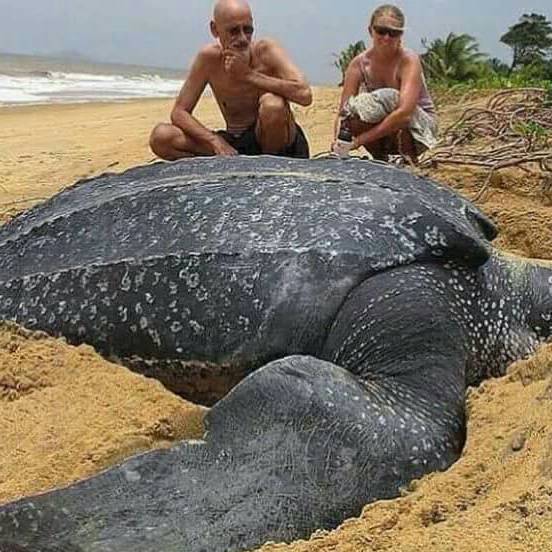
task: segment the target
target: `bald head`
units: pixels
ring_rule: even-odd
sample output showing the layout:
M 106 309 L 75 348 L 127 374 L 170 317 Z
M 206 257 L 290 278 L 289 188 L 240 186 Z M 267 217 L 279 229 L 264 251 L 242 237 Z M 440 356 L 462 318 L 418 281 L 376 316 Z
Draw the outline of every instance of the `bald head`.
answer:
M 254 30 L 252 13 L 249 4 L 242 0 L 218 0 L 214 7 L 213 14 L 213 18 L 210 25 L 213 36 L 218 39 L 223 48 L 232 48 L 244 51 L 250 47 Z
M 252 17 L 251 9 L 247 1 L 241 0 L 219 0 L 214 4 L 213 15 L 213 19 L 216 24 L 222 23 L 237 17 Z

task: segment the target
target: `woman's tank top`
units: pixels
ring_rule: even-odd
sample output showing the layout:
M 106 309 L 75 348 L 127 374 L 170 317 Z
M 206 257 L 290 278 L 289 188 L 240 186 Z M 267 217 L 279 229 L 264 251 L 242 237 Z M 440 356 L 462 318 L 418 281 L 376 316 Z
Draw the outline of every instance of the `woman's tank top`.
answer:
M 385 87 L 379 83 L 375 82 L 371 74 L 370 67 L 370 62 L 367 51 L 360 60 L 360 67 L 362 76 L 361 91 L 370 92 Z M 422 71 L 422 86 L 418 100 L 419 107 L 431 114 L 435 114 L 436 111 L 434 103 L 429 93 L 424 75 Z

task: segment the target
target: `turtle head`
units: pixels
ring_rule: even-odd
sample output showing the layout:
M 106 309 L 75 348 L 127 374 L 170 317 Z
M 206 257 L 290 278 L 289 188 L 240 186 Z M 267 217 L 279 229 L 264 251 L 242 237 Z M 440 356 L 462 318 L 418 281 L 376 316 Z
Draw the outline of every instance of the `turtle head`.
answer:
M 529 279 L 531 302 L 528 319 L 529 324 L 538 336 L 545 341 L 552 340 L 552 261 L 531 260 L 533 261 L 528 261 L 530 278 Z
M 510 360 L 515 360 L 533 352 L 538 343 L 552 340 L 552 261 L 526 258 L 509 253 L 500 252 L 492 257 L 489 265 L 489 286 L 498 290 L 501 305 L 508 305 L 499 315 L 499 324 L 504 330 L 505 345 L 509 352 L 508 356 Z

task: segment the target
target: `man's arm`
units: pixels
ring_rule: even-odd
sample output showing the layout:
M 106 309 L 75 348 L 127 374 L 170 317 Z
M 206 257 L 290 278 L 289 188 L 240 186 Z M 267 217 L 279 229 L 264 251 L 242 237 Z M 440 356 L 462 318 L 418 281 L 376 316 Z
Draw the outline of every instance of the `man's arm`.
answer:
M 207 128 L 196 119 L 192 114 L 208 82 L 209 70 L 211 62 L 210 58 L 213 54 L 209 51 L 210 47 L 206 47 L 196 56 L 189 73 L 176 100 L 171 113 L 171 123 L 183 131 L 186 135 L 196 142 L 205 145 L 215 155 L 233 155 L 237 153 L 224 139 Z
M 251 68 L 239 53 L 231 50 L 224 51 L 226 70 L 262 91 L 275 94 L 300 105 L 307 106 L 312 103 L 312 91 L 305 77 L 293 62 L 283 48 L 273 41 L 264 39 L 258 44 L 259 54 L 262 64 L 268 67 L 274 76 L 270 76 Z
M 377 125 L 371 129 L 361 134 L 354 139 L 354 148 L 376 141 L 385 136 L 390 135 L 398 130 L 407 126 L 414 111 L 417 105 L 422 85 L 422 68 L 419 56 L 408 56 L 401 77 L 401 84 L 399 104 L 397 108 L 386 117 Z

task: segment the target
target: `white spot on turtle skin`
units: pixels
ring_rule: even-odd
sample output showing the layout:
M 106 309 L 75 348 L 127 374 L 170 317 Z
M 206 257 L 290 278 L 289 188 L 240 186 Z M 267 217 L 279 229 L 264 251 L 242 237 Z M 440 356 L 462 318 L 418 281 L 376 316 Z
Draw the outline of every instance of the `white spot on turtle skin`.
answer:
M 176 321 L 175 321 L 171 323 L 170 329 L 172 333 L 178 333 L 182 331 L 183 327 L 183 326 L 180 322 Z
M 105 293 L 108 291 L 109 284 L 107 283 L 109 282 L 98 282 L 97 286 L 100 291 L 100 292 Z
M 141 476 L 139 472 L 137 471 L 126 468 L 123 470 L 123 474 L 127 482 L 132 483 L 133 483 L 137 482 L 141 480 Z
M 262 209 L 260 209 L 255 212 L 252 212 L 250 215 L 250 220 L 255 223 L 261 221 L 263 217 L 263 213 Z
M 126 291 L 128 292 L 131 288 L 132 283 L 127 270 L 123 276 L 120 286 L 121 290 Z
M 139 288 L 144 283 L 146 272 L 145 270 L 140 270 L 135 276 L 135 280 L 134 278 L 136 288 Z
M 157 347 L 161 347 L 161 338 L 158 331 L 155 329 L 149 328 L 148 327 L 147 332 L 152 341 Z
M 204 333 L 205 328 L 199 323 L 195 320 L 190 320 L 188 323 L 196 335 L 200 335 Z
M 195 272 L 193 273 L 187 274 L 185 279 L 187 285 L 189 289 L 194 289 L 198 287 L 200 282 L 199 274 Z
M 127 307 L 120 305 L 118 308 L 118 312 L 121 319 L 121 322 L 125 323 L 128 319 L 128 311 Z
M 71 325 L 75 325 L 82 320 L 79 313 L 75 313 L 70 317 L 69 321 Z

